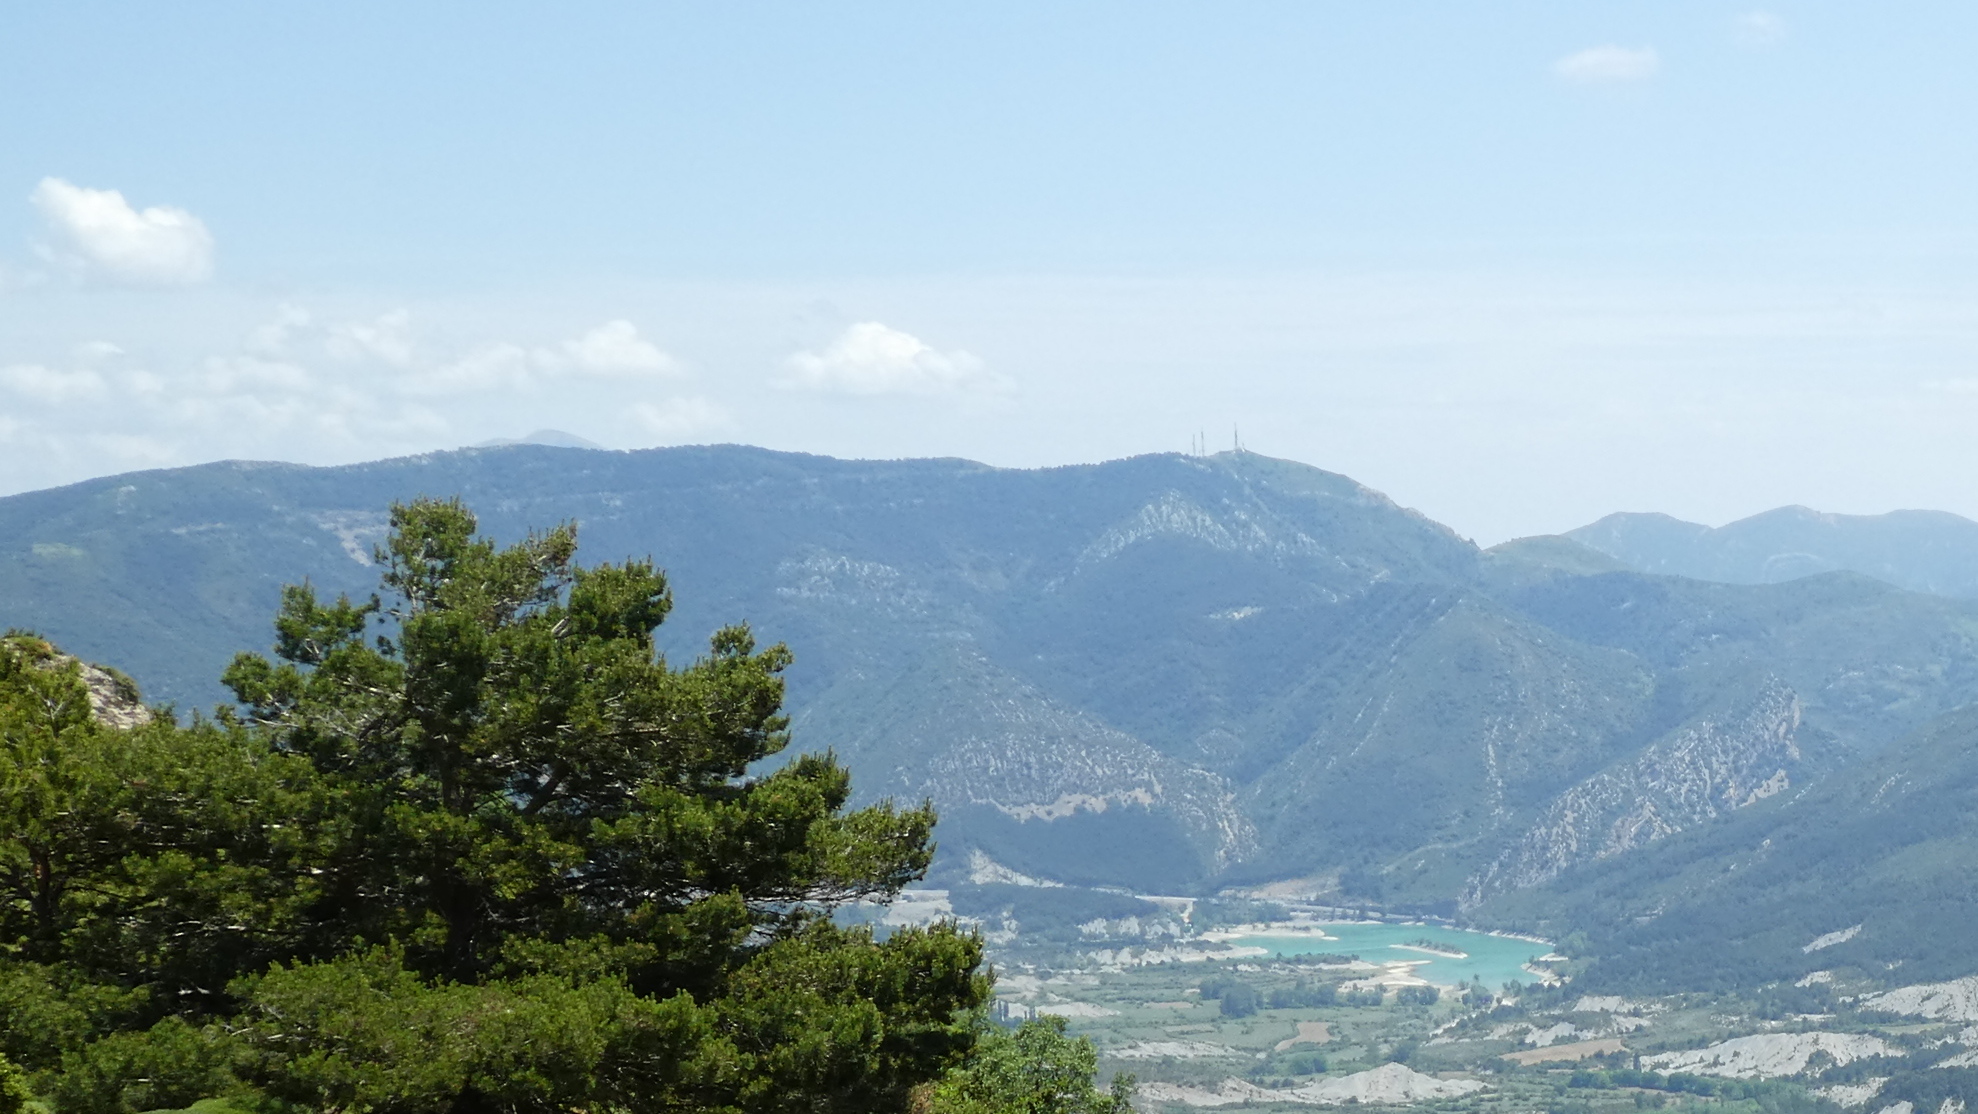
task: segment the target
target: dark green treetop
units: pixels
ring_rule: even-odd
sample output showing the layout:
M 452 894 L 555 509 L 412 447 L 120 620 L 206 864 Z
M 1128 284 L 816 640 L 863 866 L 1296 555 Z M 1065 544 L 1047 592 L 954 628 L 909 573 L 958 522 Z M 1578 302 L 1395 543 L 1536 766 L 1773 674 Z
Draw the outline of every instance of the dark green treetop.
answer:
M 243 732 L 201 722 L 185 729 L 160 716 L 126 729 L 109 728 L 92 714 L 91 695 L 78 664 L 32 634 L 0 636 L 0 956 L 12 962 L 0 971 L 0 1004 L 17 998 L 28 985 L 68 985 L 66 1006 L 18 1013 L 0 1008 L 0 1050 L 33 1066 L 65 1037 L 91 1031 L 90 1016 L 156 1017 L 150 998 L 195 1011 L 221 1007 L 229 979 L 245 969 L 293 954 L 309 934 L 301 925 L 318 886 L 311 862 L 321 856 L 313 778 L 306 763 L 271 751 Z
M 760 930 L 800 926 L 818 905 L 889 895 L 926 869 L 933 812 L 882 805 L 845 813 L 849 776 L 832 758 L 807 755 L 752 781 L 747 769 L 789 744 L 780 674 L 792 658 L 782 645 L 758 650 L 746 626 L 717 630 L 708 656 L 677 670 L 654 653 L 652 634 L 672 605 L 665 577 L 648 562 L 575 567 L 575 530 L 567 525 L 503 549 L 475 535 L 475 518 L 457 502 L 422 501 L 393 508 L 391 540 L 379 550 L 387 601 L 321 603 L 307 585 L 288 589 L 277 622 L 279 663 L 242 654 L 225 676 L 255 723 L 271 728 L 280 749 L 303 756 L 350 793 L 337 915 L 354 939 L 403 941 L 410 961 L 427 974 L 469 979 L 493 969 L 516 940 L 600 939 L 643 947 L 717 921 L 738 942 Z M 634 976 L 641 989 L 706 984 L 756 948 L 746 942 L 676 983 L 664 970 L 678 962 L 656 953 Z
M 978 1045 L 971 1060 L 922 1092 L 919 1114 L 1130 1114 L 1135 1080 L 1130 1076 L 1115 1076 L 1109 1091 L 1098 1091 L 1092 1082 L 1097 1063 L 1097 1049 L 1088 1039 L 1069 1037 L 1064 1017 L 1045 1015 L 1024 1022 L 1013 1031 L 991 1031 Z
M 0 1029 L 36 1034 L 9 1046 L 62 1114 L 116 1114 L 236 1088 L 307 1109 L 407 1114 L 599 1110 L 894 1111 L 969 1052 L 988 991 L 979 938 L 949 926 L 897 931 L 883 941 L 829 919 L 838 902 L 889 897 L 928 865 L 933 811 L 882 804 L 850 811 L 848 774 L 830 755 L 803 755 L 751 774 L 790 743 L 780 674 L 792 659 L 784 647 L 758 648 L 745 626 L 717 630 L 705 657 L 677 668 L 656 654 L 652 635 L 671 605 L 665 577 L 647 561 L 579 568 L 568 525 L 503 548 L 478 535 L 475 518 L 457 501 L 421 500 L 394 508 L 378 600 L 324 602 L 306 585 L 284 591 L 274 659 L 242 654 L 225 675 L 245 710 L 212 721 L 117 730 L 92 721 L 70 674 L 0 668 L 8 796 L 0 834 Z

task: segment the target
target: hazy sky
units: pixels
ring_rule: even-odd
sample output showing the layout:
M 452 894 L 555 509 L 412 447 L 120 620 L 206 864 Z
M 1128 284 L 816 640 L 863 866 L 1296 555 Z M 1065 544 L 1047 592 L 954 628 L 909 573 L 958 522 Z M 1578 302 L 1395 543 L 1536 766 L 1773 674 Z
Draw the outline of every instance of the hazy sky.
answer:
M 617 448 L 724 440 L 847 456 L 950 455 L 1024 467 L 1187 449 L 1194 434 L 1347 473 L 1483 542 L 1569 528 L 1613 510 L 1662 510 L 1713 524 L 1793 501 L 1847 513 L 1930 506 L 1978 515 L 1978 8 L 1968 4 L 1449 3 L 989 4 L 101 4 L 15 0 L 0 24 L 0 494 L 125 470 L 244 456 L 330 464 L 442 448 L 553 427 Z

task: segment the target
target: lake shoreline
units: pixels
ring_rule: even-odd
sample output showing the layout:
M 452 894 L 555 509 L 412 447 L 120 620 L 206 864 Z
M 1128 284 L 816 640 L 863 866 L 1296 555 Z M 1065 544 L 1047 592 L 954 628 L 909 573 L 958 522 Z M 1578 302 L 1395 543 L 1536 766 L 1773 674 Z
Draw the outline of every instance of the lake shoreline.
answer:
M 1198 939 L 1245 951 L 1260 949 L 1277 961 L 1327 954 L 1356 957 L 1371 970 L 1383 972 L 1369 980 L 1394 985 L 1428 983 L 1452 990 L 1480 981 L 1491 988 L 1551 979 L 1531 965 L 1550 950 L 1552 942 L 1521 935 L 1414 922 L 1352 921 L 1322 922 L 1304 919 L 1231 926 L 1204 933 Z M 1409 958 L 1395 957 L 1394 952 L 1408 953 Z M 1423 928 L 1431 930 L 1424 940 Z

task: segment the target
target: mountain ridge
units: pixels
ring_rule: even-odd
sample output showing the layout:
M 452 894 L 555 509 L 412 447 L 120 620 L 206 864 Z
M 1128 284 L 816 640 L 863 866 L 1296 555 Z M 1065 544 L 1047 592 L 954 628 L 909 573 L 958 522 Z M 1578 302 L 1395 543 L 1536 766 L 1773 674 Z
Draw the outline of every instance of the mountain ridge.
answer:
M 138 473 L 0 501 L 0 624 L 38 628 L 79 656 L 116 665 L 182 707 L 218 699 L 215 677 L 233 651 L 265 645 L 280 585 L 307 579 L 327 593 L 370 594 L 387 504 L 419 494 L 460 494 L 497 539 L 568 519 L 579 523 L 581 561 L 651 555 L 670 573 L 678 604 L 659 641 L 669 656 L 696 655 L 707 632 L 741 618 L 798 653 L 788 695 L 799 747 L 837 750 L 862 794 L 933 799 L 943 813 L 935 881 L 965 887 L 980 861 L 1034 880 L 1177 893 L 1321 878 L 1339 901 L 1519 925 L 1546 922 L 1545 901 L 1572 909 L 1590 879 L 1680 866 L 1684 846 L 1774 815 L 1776 801 L 1847 779 L 1900 739 L 1978 700 L 1978 602 L 1916 593 L 1843 570 L 1769 584 L 1724 584 L 1641 572 L 1570 537 L 1527 539 L 1486 550 L 1345 476 L 1249 453 L 1150 456 L 1042 470 L 1000 469 L 962 460 L 852 461 L 731 446 L 616 452 L 513 445 L 327 468 L 241 462 Z
M 1730 583 L 1778 583 L 1822 572 L 1855 571 L 1916 592 L 1978 598 L 1978 523 L 1946 511 L 1896 510 L 1877 515 L 1842 515 L 1794 505 L 1770 510 L 1715 528 L 1656 513 L 1617 513 L 1559 535 L 1640 571 Z

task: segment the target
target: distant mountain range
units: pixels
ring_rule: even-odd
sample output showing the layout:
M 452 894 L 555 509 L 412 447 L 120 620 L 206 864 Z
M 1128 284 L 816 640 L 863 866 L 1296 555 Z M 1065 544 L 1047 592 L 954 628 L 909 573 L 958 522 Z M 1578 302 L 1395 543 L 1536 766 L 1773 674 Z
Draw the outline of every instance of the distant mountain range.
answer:
M 492 448 L 525 445 L 585 449 L 602 449 L 599 445 L 575 434 L 553 429 L 539 429 L 519 438 L 497 438 L 478 443 L 475 448 Z
M 1872 516 L 1836 515 L 1795 506 L 1779 508 L 1713 529 L 1660 514 L 1614 514 L 1563 535 L 1638 571 L 1741 584 L 1781 583 L 1821 572 L 1852 571 L 1910 590 L 1969 598 L 1978 597 L 1978 523 L 1943 511 L 1905 510 Z
M 1714 946 L 1739 931 L 1750 962 L 1788 972 L 1814 959 L 1795 937 L 1843 907 L 1811 909 L 1791 870 L 1843 856 L 1856 909 L 1922 884 L 1904 839 L 1930 843 L 1929 861 L 1976 861 L 1978 829 L 1878 820 L 1885 838 L 1835 845 L 1834 828 L 1809 816 L 1882 816 L 1865 778 L 1908 778 L 1912 801 L 1952 801 L 1978 726 L 1965 711 L 1978 697 L 1978 576 L 1958 577 L 1960 545 L 1978 554 L 1978 523 L 1919 512 L 1846 520 L 1789 509 L 1713 531 L 1651 516 L 1616 516 L 1561 537 L 1524 539 L 1485 551 L 1344 477 L 1251 453 L 1153 457 L 1026 472 L 945 459 L 862 463 L 728 446 L 617 452 L 516 444 L 336 468 L 231 463 L 135 474 L 0 499 L 0 624 L 37 629 L 84 658 L 117 666 L 184 711 L 222 699 L 217 674 L 237 649 L 266 647 L 280 584 L 308 579 L 329 592 L 370 593 L 388 503 L 418 494 L 461 494 L 498 538 L 574 518 L 588 560 L 651 554 L 670 571 L 679 603 L 661 636 L 669 655 L 691 655 L 715 626 L 741 617 L 797 652 L 790 697 L 800 746 L 838 750 L 864 794 L 934 799 L 942 811 L 937 879 L 959 888 L 1049 882 L 1173 892 L 1258 889 L 1561 932 L 1584 929 L 1624 973 L 1628 959 Z M 1679 910 L 1724 897 L 1722 872 L 1751 854 L 1751 839 L 1773 839 L 1775 871 L 1748 909 L 1801 910 L 1761 932 L 1720 916 L 1721 934 L 1655 935 Z M 1850 947 L 1862 962 L 1903 946 L 1866 913 Z M 1978 888 L 1964 886 L 1941 915 L 1978 915 Z M 1816 576 L 1785 577 L 1797 558 Z

